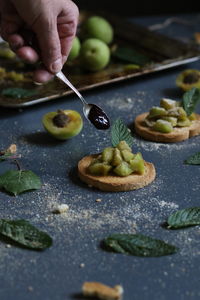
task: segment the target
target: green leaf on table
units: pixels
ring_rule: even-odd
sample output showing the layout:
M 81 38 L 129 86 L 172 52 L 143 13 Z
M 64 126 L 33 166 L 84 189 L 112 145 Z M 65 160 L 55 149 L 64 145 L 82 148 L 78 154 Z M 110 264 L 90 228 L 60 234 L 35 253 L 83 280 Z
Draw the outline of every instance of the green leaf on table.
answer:
M 137 234 L 113 234 L 104 239 L 104 245 L 107 250 L 119 253 L 130 255 L 148 257 L 154 257 L 168 255 L 177 252 L 178 248 L 172 245 L 168 244 L 161 240 L 155 239 L 148 236 Z
M 111 140 L 113 147 L 116 147 L 119 143 L 121 141 L 126 141 L 127 144 L 131 147 L 133 143 L 133 138 L 131 134 L 129 129 L 126 126 L 121 119 L 117 119 L 113 124 L 111 128 Z
M 12 220 L 0 219 L 0 232 L 3 236 L 7 237 L 21 245 L 31 249 L 42 250 L 51 246 L 52 244 L 52 239 L 48 234 L 44 232 L 39 230 L 28 222 L 29 221 L 23 220 Z
M 198 152 L 194 154 L 187 158 L 184 162 L 186 164 L 195 165 L 199 165 L 200 163 L 200 152 Z
M 6 191 L 11 193 L 12 194 L 16 195 L 26 191 L 37 189 L 41 188 L 41 181 L 39 177 L 36 174 L 29 170 L 9 170 L 0 176 L 0 188 L 4 188 Z
M 4 154 L 0 155 L 0 162 L 4 161 L 8 158 L 13 156 L 13 153 L 9 152 L 5 152 Z
M 182 103 L 183 103 L 183 107 L 186 112 L 188 116 L 192 114 L 195 110 L 196 106 L 200 100 L 200 89 L 196 88 L 193 88 L 188 91 L 184 93 Z
M 129 47 L 125 47 L 119 46 L 112 52 L 112 56 L 117 58 L 126 62 L 128 62 L 142 66 L 150 62 L 150 59 L 146 56 L 140 53 L 134 49 Z
M 200 207 L 191 207 L 193 208 L 188 208 L 180 210 L 170 215 L 167 220 L 168 228 L 172 229 L 176 229 L 183 228 L 191 226 L 200 225 Z
M 14 87 L 16 88 L 7 88 L 2 90 L 1 94 L 4 96 L 14 98 L 25 98 L 33 96 L 37 94 L 37 91 L 35 90 L 30 89 L 18 88 Z

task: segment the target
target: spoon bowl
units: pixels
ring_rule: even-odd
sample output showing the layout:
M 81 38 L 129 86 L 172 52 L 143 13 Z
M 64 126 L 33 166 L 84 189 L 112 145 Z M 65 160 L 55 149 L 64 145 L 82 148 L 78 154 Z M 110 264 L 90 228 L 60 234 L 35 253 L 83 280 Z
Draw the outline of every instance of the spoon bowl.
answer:
M 102 130 L 108 129 L 110 127 L 110 123 L 109 119 L 104 111 L 98 106 L 94 104 L 88 104 L 81 94 L 80 93 L 72 84 L 67 78 L 61 70 L 60 72 L 56 73 L 57 78 L 58 78 L 66 84 L 74 91 L 81 101 L 83 106 L 83 113 L 84 115 L 97 129 Z

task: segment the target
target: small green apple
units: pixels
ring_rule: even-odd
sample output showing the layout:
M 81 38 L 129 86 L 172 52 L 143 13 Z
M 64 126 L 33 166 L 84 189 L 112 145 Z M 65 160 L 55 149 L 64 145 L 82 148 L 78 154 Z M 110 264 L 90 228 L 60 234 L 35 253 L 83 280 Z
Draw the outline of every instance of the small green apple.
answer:
M 86 20 L 83 25 L 83 34 L 85 37 L 86 38 L 96 38 L 101 40 L 107 44 L 109 44 L 112 42 L 114 33 L 112 25 L 104 18 L 99 16 L 92 16 L 87 19 Z
M 79 39 L 76 35 L 73 40 L 72 45 L 70 52 L 68 56 L 68 60 L 71 61 L 75 59 L 79 54 L 81 46 L 81 44 Z
M 94 38 L 90 38 L 90 39 L 85 40 L 82 45 L 80 52 L 80 58 L 82 66 L 87 70 L 92 71 L 97 71 L 101 70 L 105 67 L 106 67 L 110 60 L 110 50 L 106 43 L 100 40 Z
M 49 133 L 56 138 L 60 140 L 65 140 L 70 138 L 79 134 L 82 129 L 83 125 L 83 122 L 81 116 L 77 111 L 71 110 L 59 110 L 56 112 L 50 112 L 44 115 L 42 119 L 42 122 L 44 127 L 47 131 Z

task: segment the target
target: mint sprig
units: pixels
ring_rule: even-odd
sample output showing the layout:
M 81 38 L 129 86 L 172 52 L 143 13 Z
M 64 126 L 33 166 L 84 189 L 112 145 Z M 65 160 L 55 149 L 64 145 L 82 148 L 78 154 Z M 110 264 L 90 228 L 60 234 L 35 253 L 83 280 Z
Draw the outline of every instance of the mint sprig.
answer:
M 52 238 L 46 233 L 42 231 L 37 229 L 35 226 L 31 225 L 28 221 L 24 220 L 12 220 L 0 219 L 0 234 L 18 243 L 18 244 L 27 248 L 38 250 L 42 250 L 47 248 L 51 246 L 52 244 Z
M 111 128 L 111 138 L 112 146 L 115 147 L 119 144 L 120 141 L 124 141 L 131 147 L 133 144 L 133 138 L 130 131 L 126 126 L 121 119 L 117 119 L 114 123 Z
M 130 255 L 148 257 L 155 257 L 167 255 L 172 254 L 178 251 L 178 248 L 165 242 L 161 240 L 155 239 L 151 237 L 139 234 L 113 234 L 104 239 L 103 244 L 104 248 L 109 251 Z
M 39 177 L 36 174 L 29 170 L 9 170 L 0 176 L 0 188 L 4 189 L 15 196 L 24 192 L 41 188 L 41 181 Z
M 190 207 L 192 208 L 188 208 L 177 211 L 169 216 L 167 221 L 168 227 L 168 228 L 172 229 L 176 229 L 183 228 L 196 225 L 200 225 L 200 207 Z
M 194 154 L 187 158 L 184 162 L 185 164 L 194 165 L 200 165 L 200 152 L 198 152 Z
M 182 102 L 184 110 L 185 110 L 188 116 L 192 114 L 195 110 L 196 106 L 200 101 L 200 89 L 197 88 L 193 88 L 188 91 L 184 93 Z
M 37 91 L 32 89 L 30 90 L 31 89 L 26 89 L 22 88 L 10 87 L 12 88 L 7 88 L 2 90 L 1 94 L 6 97 L 17 98 L 17 99 L 31 97 L 36 95 L 37 93 Z

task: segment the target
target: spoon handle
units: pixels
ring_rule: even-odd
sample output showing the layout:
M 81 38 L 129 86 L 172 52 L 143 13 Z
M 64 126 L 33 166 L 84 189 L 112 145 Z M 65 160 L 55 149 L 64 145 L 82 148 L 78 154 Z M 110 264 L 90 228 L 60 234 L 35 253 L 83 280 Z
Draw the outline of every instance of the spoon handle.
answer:
M 87 103 L 83 97 L 79 92 L 66 77 L 62 71 L 61 71 L 57 73 L 56 72 L 56 76 L 62 81 L 66 84 L 73 90 L 83 103 L 84 105 L 87 104 Z

